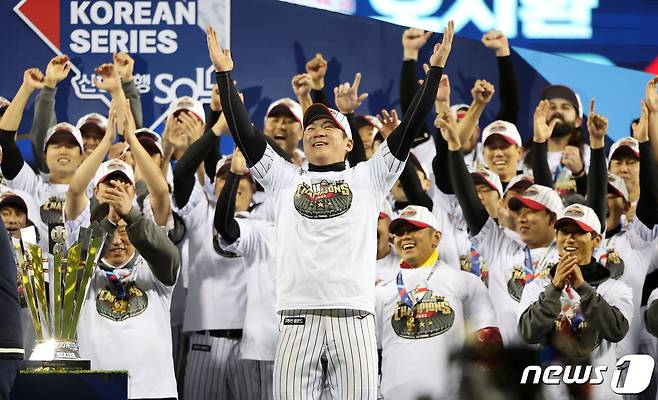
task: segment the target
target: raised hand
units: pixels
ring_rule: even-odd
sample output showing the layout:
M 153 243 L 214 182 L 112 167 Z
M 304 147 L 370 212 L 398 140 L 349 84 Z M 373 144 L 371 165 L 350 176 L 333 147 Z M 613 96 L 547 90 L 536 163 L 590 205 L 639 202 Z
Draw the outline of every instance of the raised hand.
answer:
M 433 33 L 434 32 L 426 32 L 423 30 L 415 28 L 409 28 L 404 31 L 402 38 L 402 42 L 404 54 L 404 59 L 410 59 L 417 60 L 418 58 L 419 49 L 423 47 L 427 42 Z
M 381 124 L 381 128 L 379 128 L 379 131 L 382 135 L 385 140 L 400 123 L 396 109 L 391 110 L 390 115 L 387 110 L 383 109 L 381 113 L 376 116 Z
M 310 95 L 310 91 L 314 88 L 313 80 L 309 74 L 305 73 L 306 74 L 299 74 L 294 76 L 291 82 L 292 87 L 295 94 L 298 99 L 301 99 L 309 95 Z
M 243 175 L 249 172 L 246 163 L 245 159 L 240 150 L 236 147 L 234 151 L 231 159 L 230 170 L 233 173 L 237 175 Z
M 23 83 L 29 90 L 42 89 L 44 86 L 44 76 L 42 72 L 37 68 L 29 68 L 24 73 L 23 79 Z
M 135 164 L 131 154 L 129 146 L 126 142 L 120 142 L 113 144 L 110 148 L 108 152 L 108 159 L 119 159 L 127 163 L 133 168 L 135 168 Z
M 494 50 L 497 57 L 510 56 L 510 49 L 507 37 L 500 31 L 495 29 L 490 31 L 483 35 L 481 41 L 484 45 L 486 47 Z
M 584 170 L 584 165 L 581 153 L 579 148 L 571 145 L 567 145 L 562 152 L 562 156 L 561 163 L 569 169 L 575 177 L 582 175 L 585 171 Z
M 120 121 L 121 126 L 123 127 L 124 137 L 126 141 L 129 145 L 133 145 L 138 140 L 135 135 L 136 127 L 134 122 L 134 118 L 132 114 L 128 99 L 123 104 L 124 108 L 123 113 L 117 112 L 117 117 L 123 119 L 123 121 Z
M 306 67 L 306 73 L 310 76 L 313 89 L 317 90 L 321 90 L 324 86 L 324 78 L 326 74 L 328 65 L 327 61 L 323 57 L 321 53 L 317 53 L 314 58 L 307 62 Z
M 550 107 L 550 104 L 548 100 L 541 100 L 534 113 L 533 122 L 533 141 L 539 143 L 544 143 L 551 137 L 553 130 L 557 122 L 557 119 L 553 119 L 550 123 L 547 123 L 548 112 Z
M 645 101 L 641 101 L 641 114 L 640 118 L 639 123 L 633 125 L 633 129 L 632 136 L 636 139 L 641 143 L 645 142 L 649 140 L 649 112 L 647 103 Z
M 451 90 L 449 78 L 447 74 L 443 74 L 440 81 L 435 102 L 444 103 L 450 106 L 450 98 Z
M 560 258 L 556 270 L 555 275 L 552 281 L 553 286 L 561 290 L 569 283 L 569 279 L 575 268 L 578 268 L 575 255 L 567 254 Z
M 645 88 L 645 99 L 647 107 L 649 112 L 654 113 L 658 112 L 658 93 L 657 89 L 658 83 L 658 77 L 655 77 L 650 80 Z
M 105 90 L 112 94 L 116 94 L 121 88 L 121 84 L 119 75 L 113 64 L 103 64 L 95 69 L 96 75 L 95 86 L 100 89 Z
M 352 84 L 348 83 L 344 83 L 335 88 L 334 87 L 335 103 L 341 113 L 346 114 L 353 113 L 369 95 L 365 93 L 358 95 L 358 90 L 361 79 L 361 74 L 356 72 L 355 78 Z
M 595 109 L 595 100 L 592 98 L 590 102 L 590 106 L 587 124 L 587 128 L 589 133 L 590 139 L 590 146 L 594 149 L 603 148 L 606 134 L 608 129 L 608 119 L 604 116 L 596 113 L 594 109 Z
M 215 31 L 212 27 L 208 27 L 206 31 L 207 37 L 207 42 L 210 58 L 214 67 L 217 72 L 227 72 L 233 70 L 233 62 L 230 50 L 226 49 L 222 49 Z
M 113 58 L 114 66 L 118 73 L 120 77 L 122 82 L 128 82 L 133 79 L 134 59 L 126 52 L 113 53 Z
M 447 142 L 449 150 L 454 151 L 460 150 L 462 146 L 460 136 L 457 127 L 457 123 L 452 113 L 448 111 L 444 111 L 436 116 L 434 123 L 435 127 L 439 128 L 441 130 L 441 134 L 445 141 Z
M 494 85 L 485 80 L 477 80 L 474 85 L 471 91 L 472 96 L 474 101 L 481 104 L 488 104 L 491 100 L 495 92 Z
M 435 44 L 433 53 L 430 59 L 430 65 L 433 66 L 445 67 L 446 62 L 450 53 L 454 36 L 454 23 L 451 19 L 448 24 L 444 31 L 443 36 L 442 42 Z
M 52 58 L 46 68 L 45 81 L 44 79 L 45 86 L 49 87 L 54 89 L 59 82 L 66 78 L 71 68 L 69 61 L 69 57 L 65 55 L 57 56 Z
M 122 182 L 117 180 L 109 180 L 110 187 L 105 189 L 104 197 L 106 201 L 119 217 L 123 218 L 129 214 L 132 208 L 132 197 L 127 188 L 128 184 Z
M 181 112 L 178 116 L 178 123 L 180 128 L 190 139 L 190 143 L 192 143 L 198 139 L 202 135 L 204 130 L 204 126 L 203 122 L 190 113 L 186 112 Z

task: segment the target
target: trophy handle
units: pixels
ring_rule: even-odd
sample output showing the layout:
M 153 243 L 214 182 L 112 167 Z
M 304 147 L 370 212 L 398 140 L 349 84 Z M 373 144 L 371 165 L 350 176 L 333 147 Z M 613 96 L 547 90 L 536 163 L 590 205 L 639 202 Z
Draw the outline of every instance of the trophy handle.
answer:
M 28 273 L 28 267 L 25 259 L 23 253 L 20 242 L 15 242 L 14 246 L 17 263 L 21 278 L 21 286 L 23 287 L 25 295 L 25 299 L 29 309 L 36 335 L 38 340 L 44 340 L 44 333 L 39 318 L 34 290 Z
M 62 314 L 62 319 L 59 332 L 56 337 L 59 338 L 66 338 L 68 333 L 71 328 L 71 318 L 74 305 L 76 288 L 77 272 L 80 267 L 80 262 L 81 244 L 79 243 L 69 249 L 68 252 L 65 269 L 63 267 L 61 280 L 64 281 L 64 294 L 63 303 L 59 309 Z M 61 285 L 61 281 L 58 283 Z
M 50 324 L 48 305 L 46 298 L 46 290 L 43 265 L 42 252 L 40 247 L 36 245 L 28 245 L 29 253 L 31 256 L 31 264 L 34 275 L 33 278 L 37 301 L 37 308 L 43 328 L 45 334 L 47 331 L 49 337 L 54 333 Z

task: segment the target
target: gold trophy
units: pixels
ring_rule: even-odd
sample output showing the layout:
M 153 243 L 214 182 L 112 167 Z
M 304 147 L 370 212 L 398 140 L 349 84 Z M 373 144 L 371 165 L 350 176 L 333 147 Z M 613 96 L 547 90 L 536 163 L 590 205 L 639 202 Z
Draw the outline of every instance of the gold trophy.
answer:
M 22 235 L 22 240 L 14 239 L 14 243 L 19 284 L 27 304 L 36 334 L 36 345 L 28 361 L 23 364 L 27 368 L 45 368 L 90 369 L 90 360 L 81 360 L 76 342 L 77 325 L 86 297 L 93 272 L 101 255 L 101 250 L 106 237 L 104 232 L 81 227 L 78 240 L 66 251 L 66 231 L 63 225 L 55 225 L 49 230 L 52 247 L 52 256 L 44 255 L 41 247 L 25 239 L 31 235 Z

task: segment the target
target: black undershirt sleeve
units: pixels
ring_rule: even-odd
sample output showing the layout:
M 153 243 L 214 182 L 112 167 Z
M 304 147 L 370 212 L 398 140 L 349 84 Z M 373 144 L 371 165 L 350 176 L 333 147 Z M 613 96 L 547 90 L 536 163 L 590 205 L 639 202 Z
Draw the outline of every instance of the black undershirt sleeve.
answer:
M 437 93 L 439 82 L 442 76 L 443 68 L 435 66 L 431 66 L 424 82 L 414 97 L 400 125 L 398 125 L 387 139 L 388 146 L 392 155 L 401 161 L 405 161 L 410 151 L 417 132 L 419 131 L 432 107 Z
M 535 183 L 544 186 L 551 188 L 554 188 L 553 181 L 547 157 L 547 142 L 539 143 L 532 141 L 532 147 L 533 155 L 532 164 L 533 174 Z
M 174 199 L 178 208 L 183 208 L 188 202 L 194 187 L 196 181 L 195 176 L 196 171 L 211 147 L 217 146 L 218 138 L 211 130 L 206 130 L 202 136 L 196 141 L 190 145 L 176 165 L 173 172 L 174 186 Z M 214 170 L 212 175 L 214 177 Z
M 587 181 L 587 202 L 589 206 L 596 213 L 601 225 L 603 231 L 606 225 L 607 203 L 607 170 L 605 152 L 604 148 L 591 150 L 589 171 Z
M 400 81 L 400 106 L 403 116 L 406 115 L 408 109 L 419 87 L 418 78 L 416 71 L 417 65 L 417 61 L 415 60 L 408 59 L 403 61 L 401 70 Z M 426 125 L 425 120 L 416 134 L 417 137 L 419 132 L 429 132 Z
M 449 171 L 451 182 L 458 200 L 461 207 L 471 235 L 475 236 L 479 233 L 487 221 L 489 217 L 488 213 L 478 197 L 475 186 L 464 162 L 462 150 L 448 152 L 450 167 Z
M 319 103 L 323 104 L 328 107 L 333 108 L 329 103 L 329 99 L 324 88 L 319 90 L 312 89 L 310 93 L 312 99 L 314 103 Z
M 3 154 L 0 166 L 5 179 L 11 180 L 15 178 L 23 167 L 24 163 L 24 160 L 15 140 L 16 131 L 10 131 L 0 130 L 0 145 Z
M 229 171 L 226 181 L 218 199 L 215 209 L 214 220 L 214 227 L 223 239 L 230 244 L 235 242 L 240 236 L 240 230 L 239 225 L 235 219 L 235 208 L 236 196 L 240 180 L 239 176 Z
M 453 190 L 449 175 L 450 165 L 448 161 L 448 152 L 449 152 L 447 143 L 441 134 L 440 129 L 437 128 L 434 138 L 436 153 L 435 157 L 433 158 L 432 165 L 435 180 L 438 188 L 442 193 L 449 194 L 454 194 L 454 190 Z
M 499 111 L 496 116 L 496 120 L 503 120 L 515 124 L 517 123 L 517 118 L 520 107 L 516 77 L 512 60 L 511 55 L 509 56 L 501 57 L 497 57 L 497 62 L 499 74 L 500 99 L 501 105 Z
M 577 193 L 583 196 L 587 196 L 587 186 L 588 176 L 589 175 L 585 174 L 581 176 L 574 179 L 576 183 L 576 189 Z
M 650 141 L 639 144 L 640 150 L 640 196 L 637 203 L 636 214 L 637 218 L 647 227 L 651 230 L 658 222 L 658 209 L 657 205 L 658 191 L 658 186 L 655 177 L 656 160 L 651 145 Z
M 217 163 L 221 157 L 219 149 L 221 144 L 221 135 L 218 138 L 217 144 L 212 146 L 209 150 L 204 158 L 204 168 L 207 175 L 211 182 L 214 182 L 215 170 Z M 211 130 L 221 116 L 221 111 L 217 112 L 209 109 L 206 114 L 206 124 L 204 134 L 209 131 L 213 132 Z
M 258 131 L 252 123 L 246 109 L 239 96 L 229 72 L 216 72 L 216 77 L 219 88 L 221 102 L 231 134 L 236 144 L 242 152 L 245 158 L 248 167 L 255 165 L 262 157 L 265 151 L 267 143 L 264 134 Z
M 423 189 L 417 174 L 416 169 L 412 163 L 407 162 L 399 178 L 402 188 L 408 200 L 409 204 L 422 206 L 428 208 L 431 212 L 433 207 L 433 202 L 432 200 Z
M 347 154 L 347 158 L 351 167 L 356 166 L 359 162 L 366 161 L 365 149 L 357 128 L 355 121 L 355 116 L 354 112 L 349 114 L 345 114 L 347 118 L 352 134 L 353 146 L 352 150 Z

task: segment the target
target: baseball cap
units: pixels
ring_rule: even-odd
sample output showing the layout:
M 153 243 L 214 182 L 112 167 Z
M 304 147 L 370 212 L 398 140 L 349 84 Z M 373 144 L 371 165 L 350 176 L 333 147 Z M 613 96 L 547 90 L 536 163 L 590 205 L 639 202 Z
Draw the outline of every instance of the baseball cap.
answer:
M 583 111 L 581 99 L 577 93 L 567 86 L 563 85 L 550 85 L 545 88 L 542 92 L 540 96 L 540 100 L 549 100 L 553 99 L 558 98 L 564 99 L 570 102 L 576 109 L 578 115 L 581 119 L 583 116 Z
M 519 190 L 519 191 L 523 192 L 532 185 L 534 184 L 534 179 L 531 175 L 526 175 L 520 174 L 522 175 L 516 175 L 508 184 L 504 191 L 504 194 L 513 189 Z
M 482 143 L 486 145 L 486 142 L 488 138 L 494 135 L 500 135 L 511 144 L 521 147 L 522 143 L 521 137 L 515 125 L 509 122 L 501 120 L 498 120 L 491 123 L 484 128 L 483 133 L 482 139 Z
M 608 159 L 608 165 L 617 151 L 618 152 L 624 152 L 625 154 L 629 154 L 638 158 L 640 157 L 640 151 L 639 142 L 635 138 L 631 137 L 625 137 L 614 142 L 610 149 Z
M 0 209 L 10 206 L 20 209 L 27 215 L 29 214 L 27 204 L 23 198 L 19 194 L 11 192 L 8 192 L 0 194 Z
M 373 137 L 377 133 L 382 126 L 378 119 L 376 117 L 369 115 L 361 115 L 359 114 L 354 116 L 354 123 L 356 128 L 359 129 L 364 126 L 369 126 L 373 127 Z
M 161 136 L 152 130 L 147 128 L 141 128 L 135 131 L 135 135 L 140 143 L 150 155 L 157 154 L 164 156 L 164 151 L 163 149 Z
M 379 213 L 379 218 L 387 218 L 391 219 L 394 216 L 392 208 L 388 200 L 383 200 L 380 206 Z
M 453 115 L 457 120 L 461 120 L 469 109 L 470 109 L 470 105 L 466 104 L 458 104 L 451 106 L 450 109 Z
M 103 182 L 111 175 L 116 174 L 122 174 L 129 180 L 131 184 L 135 184 L 134 172 L 132 167 L 130 165 L 119 159 L 112 159 L 102 163 L 99 168 L 94 177 L 94 187 Z
M 576 203 L 569 206 L 565 209 L 563 214 L 558 219 L 554 227 L 558 230 L 563 226 L 571 222 L 576 223 L 584 232 L 594 232 L 600 235 L 601 233 L 601 224 L 595 212 L 591 208 L 581 204 Z
M 64 123 L 59 123 L 53 126 L 47 131 L 44 143 L 44 153 L 46 150 L 47 146 L 51 140 L 56 139 L 64 139 L 78 145 L 82 152 L 84 147 L 81 133 L 79 129 L 69 123 L 63 122 Z
M 76 124 L 76 128 L 78 128 L 83 136 L 94 133 L 98 136 L 103 136 L 107 127 L 108 121 L 106 117 L 100 114 L 96 113 L 92 113 L 84 115 L 80 118 Z
M 205 112 L 202 104 L 197 100 L 189 96 L 184 96 L 177 99 L 171 103 L 167 113 L 168 116 L 182 110 L 186 110 L 191 112 L 201 121 L 205 121 Z
M 608 192 L 612 192 L 621 197 L 627 202 L 629 201 L 629 196 L 628 192 L 627 187 L 624 180 L 617 175 L 608 172 Z
M 303 113 L 301 105 L 297 102 L 289 98 L 282 98 L 270 104 L 267 110 L 265 118 L 271 117 L 282 114 L 290 116 L 302 123 L 303 119 Z
M 503 195 L 503 192 L 501 180 L 497 174 L 487 169 L 481 169 L 470 172 L 472 178 L 475 185 L 479 184 L 483 184 L 498 192 L 499 195 L 502 199 Z
M 328 107 L 321 103 L 314 103 L 305 111 L 303 119 L 303 125 L 304 129 L 312 122 L 319 118 L 325 117 L 331 119 L 340 129 L 344 131 L 348 138 L 352 139 L 352 133 L 346 116 L 343 114 L 333 109 Z
M 223 157 L 217 162 L 215 170 L 215 177 L 221 176 L 228 173 L 230 170 L 232 156 L 228 155 Z M 248 172 L 241 176 L 248 178 L 253 184 L 254 180 L 252 178 L 251 174 Z
M 513 211 L 517 211 L 524 207 L 534 210 L 547 210 L 556 214 L 557 215 L 561 215 L 564 208 L 558 194 L 552 189 L 548 187 L 536 184 L 532 184 L 521 196 L 514 196 L 509 202 L 509 208 Z
M 390 232 L 395 234 L 404 224 L 411 224 L 421 229 L 430 227 L 438 231 L 438 224 L 433 214 L 425 207 L 412 205 L 406 207 L 400 212 L 399 217 L 392 221 L 389 227 Z

